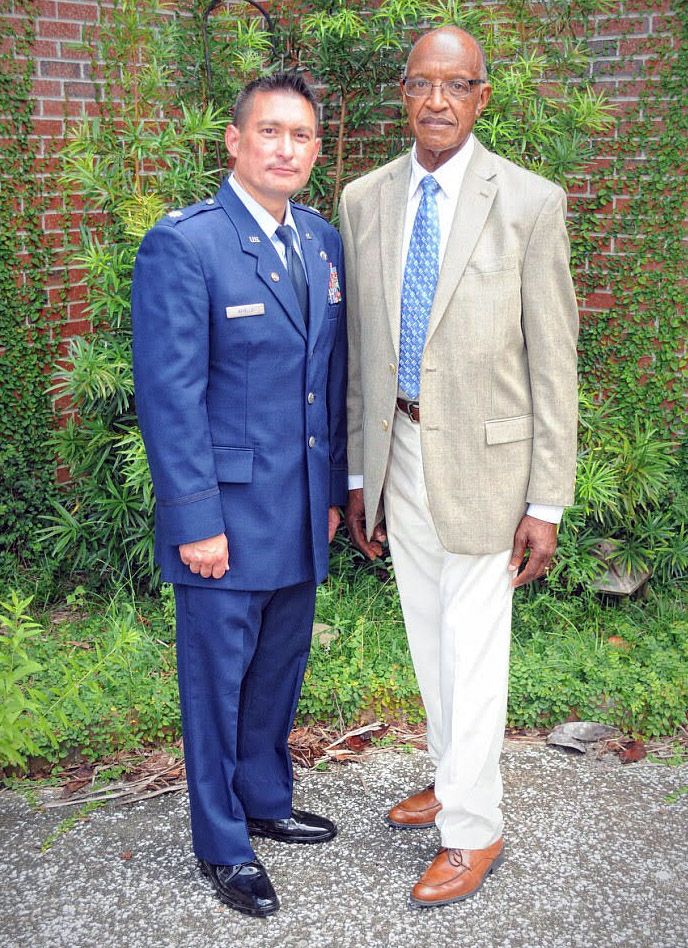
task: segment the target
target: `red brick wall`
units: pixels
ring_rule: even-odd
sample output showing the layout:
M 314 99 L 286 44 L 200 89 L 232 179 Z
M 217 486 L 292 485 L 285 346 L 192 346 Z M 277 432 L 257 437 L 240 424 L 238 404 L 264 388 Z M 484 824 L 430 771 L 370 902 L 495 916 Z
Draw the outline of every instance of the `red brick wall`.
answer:
M 60 0 L 37 0 L 35 7 L 38 12 L 36 39 L 33 50 L 35 61 L 33 88 L 35 103 L 33 126 L 38 158 L 38 173 L 44 176 L 49 199 L 43 218 L 43 228 L 53 246 L 57 248 L 52 270 L 47 279 L 47 295 L 50 306 L 63 314 L 61 354 L 65 352 L 70 337 L 88 333 L 92 327 L 85 313 L 85 289 L 81 282 L 83 274 L 74 266 L 66 269 L 65 243 L 78 243 L 79 227 L 83 220 L 83 204 L 77 194 L 65 194 L 55 180 L 61 169 L 56 154 L 64 139 L 65 131 L 70 120 L 80 116 L 96 114 L 95 86 L 91 80 L 89 51 L 78 49 L 78 45 L 86 39 L 86 31 L 98 24 L 99 4 L 94 0 L 71 2 Z M 56 400 L 55 410 L 62 418 L 72 411 L 67 398 Z M 23 16 L 20 3 L 15 3 L 13 17 Z M 66 473 L 60 470 L 60 480 Z
M 679 23 L 672 11 L 672 0 L 622 0 L 612 12 L 594 17 L 594 37 L 590 44 L 595 56 L 590 70 L 596 91 L 605 93 L 619 117 L 614 127 L 604 136 L 598 139 L 598 154 L 589 173 L 581 176 L 577 184 L 569 190 L 569 208 L 575 208 L 577 202 L 585 202 L 594 195 L 595 165 L 607 167 L 618 143 L 628 130 L 628 123 L 638 112 L 640 94 L 658 82 L 658 73 L 672 51 L 679 48 Z M 582 319 L 588 314 L 606 310 L 615 304 L 609 286 L 601 285 L 580 300 Z M 622 214 L 630 201 L 626 194 L 617 193 L 608 205 L 599 209 L 598 214 L 600 239 L 605 237 L 610 217 Z M 604 259 L 631 251 L 632 235 L 621 235 L 600 240 L 598 251 Z M 639 154 L 635 159 L 640 174 L 649 157 Z
M 98 22 L 99 6 L 95 0 L 68 2 L 61 0 L 37 0 L 40 12 L 35 50 L 36 64 L 34 90 L 36 101 L 34 129 L 39 142 L 43 173 L 54 167 L 52 156 L 63 135 L 69 117 L 95 113 L 95 90 L 91 79 L 88 53 L 76 50 L 73 44 L 84 38 L 84 31 Z M 656 81 L 656 71 L 667 51 L 678 46 L 678 25 L 672 13 L 672 0 L 619 0 L 613 12 L 594 17 L 593 47 L 595 54 L 591 72 L 597 89 L 602 90 L 622 113 L 631 113 L 637 109 L 638 98 L 645 85 Z M 90 326 L 84 314 L 84 294 L 78 270 L 72 268 L 69 273 L 67 291 L 67 320 L 63 332 L 64 338 L 86 332 Z M 44 217 L 45 229 L 58 244 L 63 240 L 64 196 L 55 194 Z M 601 286 L 581 301 L 583 314 L 608 308 L 613 302 L 607 286 Z M 49 280 L 49 292 L 52 300 L 57 301 L 65 284 L 65 272 L 59 258 Z M 600 144 L 598 162 L 608 161 L 606 155 L 624 131 L 623 120 Z M 78 196 L 71 195 L 70 200 L 69 236 L 76 242 L 80 220 Z M 600 234 L 604 233 L 606 217 L 621 210 L 627 197 L 617 193 L 610 206 L 600 211 Z M 572 207 L 580 197 L 588 197 L 592 194 L 590 176 L 583 176 L 571 190 Z M 618 237 L 601 242 L 600 253 L 607 256 L 622 253 L 627 249 Z M 68 411 L 68 406 L 57 404 L 57 411 Z M 22 16 L 17 2 L 13 16 Z M 639 168 L 645 159 L 639 156 Z

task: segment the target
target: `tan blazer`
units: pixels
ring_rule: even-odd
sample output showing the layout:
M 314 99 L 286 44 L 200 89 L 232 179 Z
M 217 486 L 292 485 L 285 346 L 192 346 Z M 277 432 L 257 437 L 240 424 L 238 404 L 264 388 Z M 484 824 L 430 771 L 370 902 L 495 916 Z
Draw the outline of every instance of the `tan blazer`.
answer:
M 569 246 L 565 228 L 566 199 L 562 188 L 489 152 L 477 142 L 463 181 L 432 308 L 421 370 L 420 411 L 423 464 L 430 509 L 441 543 L 452 552 L 479 554 L 507 550 L 528 502 L 566 506 L 573 501 L 577 414 L 576 369 L 577 308 L 569 268 Z M 382 497 L 395 410 L 400 328 L 401 246 L 411 167 L 408 153 L 345 187 L 340 204 L 341 231 L 345 248 L 350 360 L 348 403 L 349 431 L 348 451 L 349 473 L 363 473 L 368 530 L 383 516 Z

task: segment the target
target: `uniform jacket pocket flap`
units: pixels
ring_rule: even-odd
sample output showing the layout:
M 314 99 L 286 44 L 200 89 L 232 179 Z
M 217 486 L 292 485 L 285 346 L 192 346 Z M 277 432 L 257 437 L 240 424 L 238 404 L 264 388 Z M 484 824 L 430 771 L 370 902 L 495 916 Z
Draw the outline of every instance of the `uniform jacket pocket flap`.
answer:
M 533 416 L 531 414 L 508 418 L 485 421 L 486 440 L 488 445 L 500 444 L 528 439 L 533 437 Z
M 228 447 L 214 446 L 213 451 L 218 483 L 248 483 L 252 481 L 252 472 L 254 452 L 253 448 Z

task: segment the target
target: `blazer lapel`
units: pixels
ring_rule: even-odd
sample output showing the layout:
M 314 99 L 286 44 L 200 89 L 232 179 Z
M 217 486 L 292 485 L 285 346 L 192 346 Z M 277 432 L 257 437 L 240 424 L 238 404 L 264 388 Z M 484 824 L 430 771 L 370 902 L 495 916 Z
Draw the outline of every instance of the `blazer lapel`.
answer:
M 255 273 L 276 298 L 302 337 L 306 339 L 306 329 L 300 307 L 291 281 L 275 247 L 237 196 L 225 179 L 218 193 L 217 197 L 236 229 L 243 252 L 255 259 Z
M 497 172 L 489 152 L 476 142 L 474 154 L 466 170 L 439 277 L 429 321 L 426 339 L 426 344 L 436 329 L 464 272 L 485 224 L 497 191 L 497 185 L 491 180 Z
M 326 256 L 320 256 L 325 253 L 321 243 L 309 227 L 309 219 L 311 215 L 302 212 L 292 205 L 292 212 L 298 232 L 308 280 L 309 300 L 308 349 L 312 351 L 324 320 L 326 312 L 330 262 Z
M 380 191 L 379 228 L 382 266 L 382 280 L 392 340 L 397 356 L 399 352 L 401 299 L 401 253 L 405 211 L 407 202 L 410 172 L 410 153 L 392 168 Z

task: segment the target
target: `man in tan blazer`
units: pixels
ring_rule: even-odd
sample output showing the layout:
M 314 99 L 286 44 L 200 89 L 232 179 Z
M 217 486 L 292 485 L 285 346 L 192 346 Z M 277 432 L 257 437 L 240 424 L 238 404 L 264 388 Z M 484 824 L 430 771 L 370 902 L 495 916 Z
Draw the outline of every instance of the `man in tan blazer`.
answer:
M 438 824 L 443 847 L 412 891 L 412 902 L 420 906 L 441 905 L 471 897 L 504 859 L 499 758 L 505 725 L 512 590 L 546 573 L 556 546 L 557 521 L 573 497 L 576 438 L 576 357 L 577 309 L 570 275 L 564 191 L 552 183 L 486 150 L 471 133 L 491 94 L 482 49 L 472 36 L 452 26 L 425 33 L 411 52 L 400 88 L 415 142 L 412 151 L 347 186 L 339 212 L 346 257 L 350 351 L 348 526 L 354 542 L 372 559 L 388 537 L 410 648 L 427 716 L 429 753 L 436 767 L 434 784 L 394 806 L 386 820 L 396 828 L 419 828 Z

